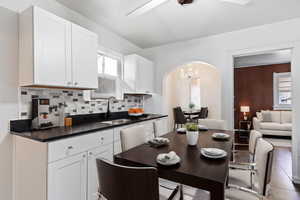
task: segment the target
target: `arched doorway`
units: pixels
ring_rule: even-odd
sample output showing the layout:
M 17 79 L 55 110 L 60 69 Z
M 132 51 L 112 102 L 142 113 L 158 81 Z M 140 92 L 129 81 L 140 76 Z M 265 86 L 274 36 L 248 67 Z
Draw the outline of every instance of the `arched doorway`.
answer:
M 208 118 L 219 119 L 221 118 L 221 78 L 220 73 L 218 69 L 212 65 L 202 62 L 193 62 L 176 67 L 177 68 L 165 75 L 163 83 L 163 94 L 165 109 L 169 116 L 169 122 L 170 128 L 173 127 L 173 107 L 181 106 L 183 109 L 187 109 L 191 103 L 195 105 L 195 108 L 208 107 L 209 111 Z

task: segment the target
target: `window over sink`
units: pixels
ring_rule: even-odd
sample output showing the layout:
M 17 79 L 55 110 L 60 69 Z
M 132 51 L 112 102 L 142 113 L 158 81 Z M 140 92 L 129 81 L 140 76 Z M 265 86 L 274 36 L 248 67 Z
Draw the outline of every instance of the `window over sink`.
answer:
M 103 53 L 98 53 L 98 73 L 101 75 L 107 75 L 111 76 L 118 77 L 121 79 L 122 79 L 123 73 L 123 67 L 122 58 L 120 57 L 108 55 L 106 55 Z

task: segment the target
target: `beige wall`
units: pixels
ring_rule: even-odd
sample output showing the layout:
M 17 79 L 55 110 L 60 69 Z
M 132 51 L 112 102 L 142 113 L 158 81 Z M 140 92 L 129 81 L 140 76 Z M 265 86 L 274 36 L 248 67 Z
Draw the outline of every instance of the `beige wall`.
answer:
M 16 13 L 0 7 L 0 78 L 0 200 L 12 200 L 12 153 L 13 149 L 12 144 L 12 138 L 9 133 L 9 129 L 8 125 L 11 118 L 16 118 L 18 111 L 18 94 L 17 90 L 18 78 L 18 16 Z
M 217 119 L 221 119 L 221 79 L 219 71 L 213 66 L 203 63 L 191 63 L 179 67 L 175 70 L 169 73 L 165 78 L 165 82 L 163 95 L 166 97 L 165 100 L 166 102 L 168 115 L 170 116 L 170 125 L 173 125 L 173 108 L 177 106 L 181 106 L 183 108 L 187 108 L 189 103 L 189 80 L 182 77 L 182 69 L 190 68 L 199 75 L 195 76 L 200 79 L 201 107 L 209 107 L 209 118 Z

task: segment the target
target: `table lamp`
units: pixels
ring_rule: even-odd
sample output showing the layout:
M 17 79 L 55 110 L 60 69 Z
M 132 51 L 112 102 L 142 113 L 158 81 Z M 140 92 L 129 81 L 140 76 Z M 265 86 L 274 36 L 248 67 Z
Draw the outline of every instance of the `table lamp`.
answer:
M 246 122 L 247 118 L 247 113 L 250 112 L 250 107 L 248 106 L 241 106 L 240 109 L 241 112 L 243 112 L 244 119 Z

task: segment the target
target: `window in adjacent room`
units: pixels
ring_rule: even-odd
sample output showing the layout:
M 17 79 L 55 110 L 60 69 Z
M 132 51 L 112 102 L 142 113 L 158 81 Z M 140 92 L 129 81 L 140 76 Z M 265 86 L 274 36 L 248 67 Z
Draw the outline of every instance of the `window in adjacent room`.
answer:
M 200 85 L 200 79 L 198 78 L 194 78 L 189 81 L 191 81 L 190 84 L 190 103 L 193 103 L 195 106 L 195 108 L 201 108 L 201 102 Z
M 292 79 L 290 71 L 285 73 L 275 73 L 273 74 L 273 78 L 274 86 L 273 84 L 274 94 L 274 110 L 286 109 L 290 110 L 292 107 Z

